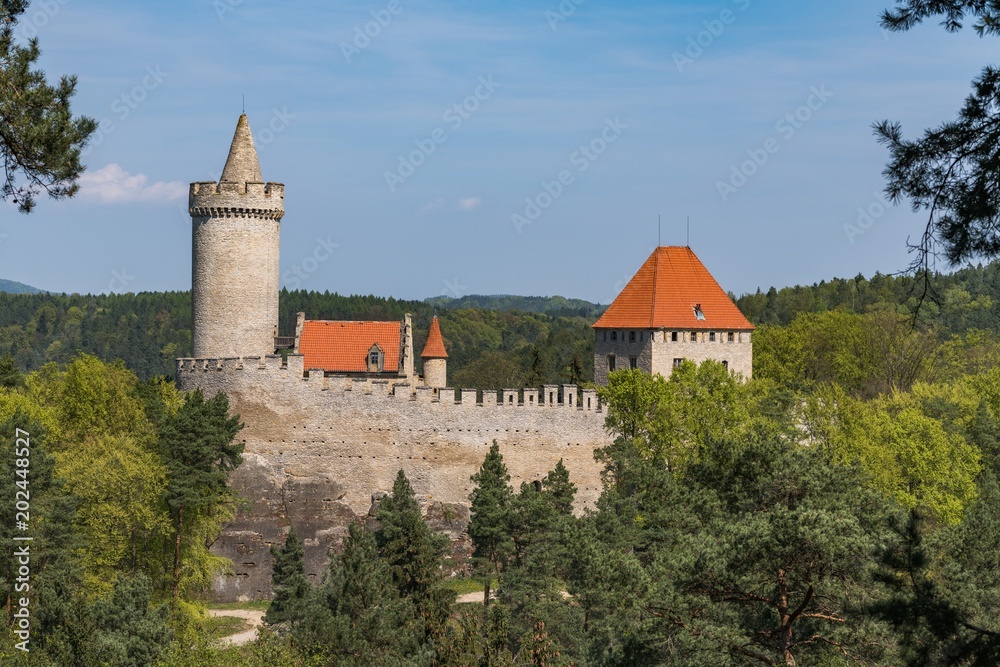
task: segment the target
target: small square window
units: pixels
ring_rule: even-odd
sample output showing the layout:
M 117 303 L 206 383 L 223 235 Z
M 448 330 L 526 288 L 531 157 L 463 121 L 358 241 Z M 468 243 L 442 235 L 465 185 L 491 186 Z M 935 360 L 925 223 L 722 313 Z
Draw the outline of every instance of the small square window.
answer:
M 672 333 L 671 331 L 671 341 L 674 342 L 678 342 L 678 333 L 677 331 L 673 331 Z
M 722 363 L 723 367 L 728 370 L 729 366 L 729 365 L 727 360 L 723 360 Z
M 633 343 L 636 342 L 636 332 L 630 330 L 629 335 L 629 342 Z
M 616 367 L 616 360 L 615 355 L 608 355 L 607 360 L 607 366 L 609 372 L 615 371 Z
M 629 358 L 629 363 L 630 369 L 634 369 L 633 370 L 637 369 L 637 357 L 633 356 Z
M 715 342 L 716 338 L 716 334 L 713 330 L 713 332 L 709 332 L 709 341 L 711 342 Z
M 693 305 L 694 314 L 697 319 L 702 321 L 706 319 L 700 304 Z
M 690 342 L 697 342 L 697 333 L 695 332 L 691 332 L 690 335 Z
M 734 334 L 733 332 L 729 332 L 728 335 L 728 342 L 730 343 L 734 342 Z
M 677 368 L 681 366 L 684 360 L 683 358 L 674 358 L 673 361 L 673 368 Z

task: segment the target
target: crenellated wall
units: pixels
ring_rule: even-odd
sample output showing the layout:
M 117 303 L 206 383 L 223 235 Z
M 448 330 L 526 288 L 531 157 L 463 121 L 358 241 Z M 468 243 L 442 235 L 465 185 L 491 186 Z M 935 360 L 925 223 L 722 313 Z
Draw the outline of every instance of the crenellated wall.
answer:
M 222 601 L 265 598 L 270 595 L 270 545 L 281 542 L 290 522 L 305 543 L 307 572 L 312 580 L 321 578 L 329 548 L 337 548 L 351 520 L 369 515 L 375 497 L 389 491 L 399 469 L 404 469 L 433 527 L 450 532 L 458 562 L 469 549 L 463 531 L 468 519 L 468 496 L 472 489 L 471 476 L 478 470 L 494 438 L 498 443 L 515 485 L 540 479 L 562 458 L 577 488 L 577 509 L 592 505 L 600 493 L 600 466 L 593 460 L 594 449 L 610 442 L 595 391 L 569 385 L 483 392 L 479 402 L 475 390 L 440 389 L 362 378 L 328 375 L 321 370 L 303 370 L 302 356 L 292 354 L 284 366 L 280 356 L 177 360 L 177 383 L 182 390 L 200 388 L 210 395 L 223 389 L 247 426 L 239 436 L 246 440 L 245 461 L 232 477 L 232 485 L 252 503 L 212 546 L 214 551 L 235 561 L 235 572 L 215 581 L 215 595 Z

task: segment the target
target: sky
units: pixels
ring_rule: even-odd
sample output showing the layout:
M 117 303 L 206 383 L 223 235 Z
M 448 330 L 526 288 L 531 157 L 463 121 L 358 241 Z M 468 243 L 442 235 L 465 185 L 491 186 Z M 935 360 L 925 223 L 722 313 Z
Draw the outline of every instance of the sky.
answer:
M 841 277 L 897 272 L 908 266 L 907 239 L 920 236 L 926 216 L 886 201 L 882 193 L 887 152 L 874 138 L 871 123 L 886 118 L 900 121 L 908 138 L 954 117 L 997 44 L 968 30 L 952 35 L 932 23 L 901 34 L 884 32 L 877 18 L 890 1 L 829 3 L 749 0 L 684 1 L 512 0 L 461 3 L 447 0 L 272 2 L 261 0 L 180 0 L 169 3 L 33 0 L 15 32 L 23 39 L 37 35 L 48 79 L 74 73 L 78 80 L 73 109 L 102 123 L 87 147 L 80 194 L 67 201 L 42 200 L 29 216 L 0 203 L 0 276 L 56 292 L 137 292 L 191 288 L 191 222 L 187 212 L 188 183 L 219 178 L 240 111 L 248 114 L 265 180 L 284 183 L 286 212 L 281 225 L 281 284 L 290 288 L 413 299 L 474 294 L 558 295 L 608 304 L 656 245 L 689 245 L 726 290 L 738 294 Z

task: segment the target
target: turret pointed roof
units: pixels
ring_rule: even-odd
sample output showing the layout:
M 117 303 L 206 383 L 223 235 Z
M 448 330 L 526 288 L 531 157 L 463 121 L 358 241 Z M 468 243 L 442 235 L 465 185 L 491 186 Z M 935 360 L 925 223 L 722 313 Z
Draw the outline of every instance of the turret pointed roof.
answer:
M 717 329 L 750 330 L 755 329 L 691 250 L 687 247 L 667 246 L 655 250 L 595 324 L 593 328 L 675 329 L 704 330 Z
M 258 158 L 248 120 L 246 114 L 240 114 L 227 160 L 220 180 L 226 182 L 251 183 L 259 183 L 263 182 Z
M 421 359 L 440 358 L 447 358 L 448 356 L 446 351 L 437 316 L 435 315 L 430 326 L 427 341 L 421 355 Z

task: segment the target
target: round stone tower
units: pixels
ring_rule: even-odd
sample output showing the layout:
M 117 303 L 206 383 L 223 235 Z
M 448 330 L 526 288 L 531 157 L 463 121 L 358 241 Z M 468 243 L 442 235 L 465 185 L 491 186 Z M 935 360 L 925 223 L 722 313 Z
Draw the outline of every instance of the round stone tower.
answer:
M 443 388 L 447 386 L 447 355 L 437 316 L 435 314 L 429 329 L 427 341 L 421 355 L 423 366 L 424 385 L 433 388 Z
M 279 275 L 279 234 L 283 208 L 284 185 L 277 183 L 264 183 L 247 117 L 244 113 L 239 118 L 226 164 L 219 182 L 197 182 L 190 185 L 189 209 L 193 224 L 192 300 L 193 304 L 193 358 L 213 358 L 263 356 L 274 352 L 278 321 Z

